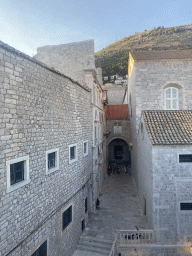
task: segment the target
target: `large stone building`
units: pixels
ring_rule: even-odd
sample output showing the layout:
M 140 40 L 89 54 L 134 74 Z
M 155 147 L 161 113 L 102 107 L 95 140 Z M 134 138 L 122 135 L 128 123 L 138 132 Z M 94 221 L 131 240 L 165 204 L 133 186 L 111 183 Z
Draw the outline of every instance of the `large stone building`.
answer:
M 100 187 L 104 178 L 106 166 L 106 153 L 105 155 L 106 141 L 102 131 L 106 128 L 105 117 L 105 110 L 104 106 L 106 103 L 106 94 L 103 90 L 102 85 L 102 68 L 95 68 L 94 45 L 94 40 L 88 40 L 80 42 L 67 44 L 63 45 L 47 46 L 41 47 L 37 49 L 37 55 L 34 56 L 34 58 L 42 62 L 56 70 L 71 77 L 83 85 L 88 86 L 91 90 L 91 104 L 92 130 L 92 151 L 93 156 L 92 161 L 92 167 L 93 183 L 91 187 L 90 194 L 93 194 L 93 206 L 92 210 L 95 210 L 96 201 L 99 196 Z M 84 105 L 88 103 L 82 99 L 84 101 Z
M 94 211 L 96 200 L 99 195 L 99 188 L 104 177 L 103 172 L 105 161 L 101 153 L 104 147 L 105 141 L 102 135 L 104 120 L 103 115 L 105 99 L 101 85 L 101 69 L 95 69 L 94 62 L 94 52 L 93 41 L 88 41 L 84 52 L 80 51 L 82 43 L 70 45 L 75 47 L 83 54 L 79 57 L 86 66 L 78 66 L 76 57 L 71 52 L 71 62 L 75 61 L 74 72 L 65 74 L 65 70 L 57 68 L 53 65 L 45 64 L 18 51 L 1 42 L 0 47 L 0 68 L 1 110 L 0 114 L 1 122 L 0 134 L 1 144 L 0 187 L 0 256 L 9 255 L 37 255 L 40 251 L 50 256 L 71 255 L 75 248 L 80 235 L 88 221 L 88 211 Z M 70 56 L 69 49 L 67 57 L 70 62 Z
M 138 191 L 141 205 L 146 216 L 149 228 L 154 229 L 155 241 L 159 243 L 170 244 L 178 243 L 183 244 L 191 239 L 191 234 L 192 224 L 191 220 L 192 206 L 192 113 L 192 89 L 191 85 L 192 61 L 192 50 L 182 50 L 178 51 L 131 52 L 129 60 L 129 74 L 127 98 L 129 109 L 131 135 L 130 140 L 132 163 L 132 172 Z

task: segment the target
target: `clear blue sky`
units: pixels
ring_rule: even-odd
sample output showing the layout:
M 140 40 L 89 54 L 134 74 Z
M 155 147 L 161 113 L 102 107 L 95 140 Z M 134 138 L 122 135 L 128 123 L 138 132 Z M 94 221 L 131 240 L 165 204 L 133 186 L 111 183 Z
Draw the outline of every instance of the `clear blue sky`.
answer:
M 177 0 L 173 1 L 165 0 L 19 0 L 0 0 L 0 40 L 31 56 L 35 54 L 37 47 L 48 45 L 63 44 L 91 39 L 95 40 L 95 52 L 100 50 L 116 41 L 116 32 L 117 34 L 117 40 L 132 34 L 160 26 L 169 27 L 190 24 L 192 23 L 192 0 Z

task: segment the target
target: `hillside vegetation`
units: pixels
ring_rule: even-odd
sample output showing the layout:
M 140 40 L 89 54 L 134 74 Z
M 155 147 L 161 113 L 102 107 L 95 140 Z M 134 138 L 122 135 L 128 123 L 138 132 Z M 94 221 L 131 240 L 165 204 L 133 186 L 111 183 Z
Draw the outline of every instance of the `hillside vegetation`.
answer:
M 128 66 L 129 51 L 141 51 L 145 50 L 150 51 L 154 50 L 183 49 L 187 49 L 192 48 L 192 25 L 191 25 L 180 26 L 168 28 L 160 27 L 155 28 L 148 31 L 146 30 L 140 33 L 135 33 L 134 35 L 126 37 L 108 46 L 95 54 L 95 59 L 96 67 L 101 67 L 103 71 L 103 76 L 108 76 L 117 74 L 125 76 L 127 74 Z

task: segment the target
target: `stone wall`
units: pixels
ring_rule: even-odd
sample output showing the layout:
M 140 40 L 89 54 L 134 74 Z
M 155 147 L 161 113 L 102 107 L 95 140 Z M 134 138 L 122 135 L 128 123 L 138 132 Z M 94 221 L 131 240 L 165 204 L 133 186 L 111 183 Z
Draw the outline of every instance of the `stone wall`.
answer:
M 107 140 L 109 144 L 111 140 L 119 138 L 125 140 L 128 144 L 129 142 L 130 137 L 130 133 L 129 120 L 127 119 L 107 119 L 106 121 L 107 127 L 106 125 L 107 131 L 110 133 L 107 136 Z M 118 123 L 120 127 L 121 125 L 121 130 L 115 129 L 114 124 L 116 124 Z
M 122 85 L 103 85 L 103 89 L 106 90 L 107 90 L 108 104 L 111 105 L 116 105 L 123 104 L 125 96 L 126 90 L 126 86 Z
M 161 110 L 165 109 L 165 94 L 165 89 L 169 85 L 176 85 L 179 90 L 179 110 L 184 110 L 191 109 L 192 105 L 192 91 L 191 84 L 192 60 L 163 60 L 161 61 L 147 61 L 135 62 L 131 75 L 129 79 L 129 93 L 128 97 L 130 98 L 131 88 L 135 87 L 136 101 L 135 103 L 137 107 L 136 109 L 137 127 L 138 129 L 139 120 L 142 110 Z M 132 79 L 133 81 L 135 76 L 134 84 L 132 86 Z
M 74 43 L 57 45 L 40 47 L 37 49 L 37 53 L 34 58 L 44 63 L 50 67 L 66 75 L 83 84 L 85 84 L 85 76 L 83 70 L 91 69 L 95 70 L 94 44 L 94 40 L 88 40 L 86 41 L 78 42 Z
M 137 139 L 137 144 L 135 145 L 137 150 L 137 160 L 135 163 L 135 179 L 138 191 L 139 198 L 143 212 L 143 215 L 146 215 L 147 222 L 148 224 L 148 228 L 153 229 L 153 176 L 153 172 L 152 165 L 153 161 L 152 156 L 152 145 L 149 138 L 148 134 L 146 130 L 144 121 L 142 116 L 138 132 Z M 141 124 L 143 124 L 143 132 L 141 129 Z
M 179 163 L 179 154 L 192 154 L 192 145 L 176 145 L 174 146 L 154 146 L 152 150 L 153 166 L 153 189 L 154 193 L 153 202 L 154 226 L 156 234 L 156 239 L 165 243 L 174 243 L 178 242 L 182 244 L 185 241 L 192 239 L 191 233 L 192 225 L 191 221 L 192 211 L 188 210 L 180 210 L 180 203 L 184 202 L 187 203 L 192 203 L 192 175 L 191 171 L 192 165 L 191 163 Z
M 0 137 L 1 150 L 0 181 L 0 208 L 1 212 L 0 219 L 0 256 L 8 254 L 16 256 L 27 255 L 46 238 L 48 238 L 48 245 L 49 255 L 71 255 L 81 233 L 81 222 L 84 217 L 88 221 L 87 212 L 85 215 L 85 205 L 92 167 L 92 125 L 90 104 L 91 100 L 91 94 L 89 89 L 82 86 L 71 79 L 45 66 L 41 63 L 0 42 L 0 100 L 1 108 L 0 116 L 1 120 Z M 29 178 L 26 184 L 20 187 L 16 188 L 19 183 L 12 185 L 8 189 L 9 169 L 9 161 L 28 156 L 29 168 Z M 46 173 L 46 151 L 56 148 L 59 156 L 58 169 L 50 173 Z M 62 233 L 62 213 L 69 204 L 73 204 L 73 221 L 66 230 Z M 77 145 L 77 161 L 69 163 L 69 147 L 72 143 Z M 84 156 L 84 141 L 88 141 L 88 154 Z
M 154 231 L 157 231 L 156 236 L 157 241 L 161 241 L 167 243 L 177 242 L 187 238 L 190 234 L 191 227 L 189 223 L 190 210 L 186 213 L 179 210 L 179 206 L 181 199 L 186 200 L 190 200 L 191 194 L 190 182 L 185 185 L 187 175 L 191 179 L 188 169 L 182 168 L 176 158 L 178 149 L 186 153 L 188 146 L 179 146 L 179 148 L 172 146 L 159 148 L 155 146 L 151 152 L 150 140 L 146 139 L 147 133 L 143 140 L 140 133 L 141 115 L 142 110 L 161 110 L 165 109 L 165 89 L 169 86 L 176 86 L 179 90 L 179 110 L 192 109 L 192 91 L 191 84 L 192 60 L 166 60 L 154 61 L 135 61 L 129 75 L 128 90 L 128 95 L 130 123 L 130 142 L 132 145 L 132 173 L 137 186 L 142 207 L 144 206 L 144 198 L 146 194 L 146 206 L 148 224 L 151 228 L 153 224 Z M 151 193 L 154 195 L 153 202 L 153 208 L 151 202 L 152 198 Z M 155 174 L 151 174 L 151 163 L 152 165 L 152 170 Z M 154 217 L 152 222 L 152 213 Z M 151 185 L 152 181 L 154 185 Z M 153 212 L 149 212 L 153 209 Z
M 168 256 L 190 256 L 191 254 L 190 247 L 191 249 L 190 244 L 185 245 L 187 246 L 177 246 L 179 247 L 168 246 L 142 245 L 131 246 L 127 247 L 119 246 L 117 250 L 117 253 L 121 253 L 121 256 L 128 256 L 132 255 L 145 256 Z

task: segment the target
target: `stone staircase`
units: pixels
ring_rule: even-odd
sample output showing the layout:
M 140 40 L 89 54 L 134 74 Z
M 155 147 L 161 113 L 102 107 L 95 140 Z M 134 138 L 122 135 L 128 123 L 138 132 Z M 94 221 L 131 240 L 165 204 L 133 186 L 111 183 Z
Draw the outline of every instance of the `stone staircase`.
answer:
M 90 256 L 94 254 L 92 253 L 96 253 L 100 255 L 105 255 L 109 256 L 113 242 L 113 240 L 106 240 L 102 238 L 86 236 L 81 236 L 79 240 L 79 242 L 77 246 L 77 250 L 81 250 L 83 251 L 90 252 Z

